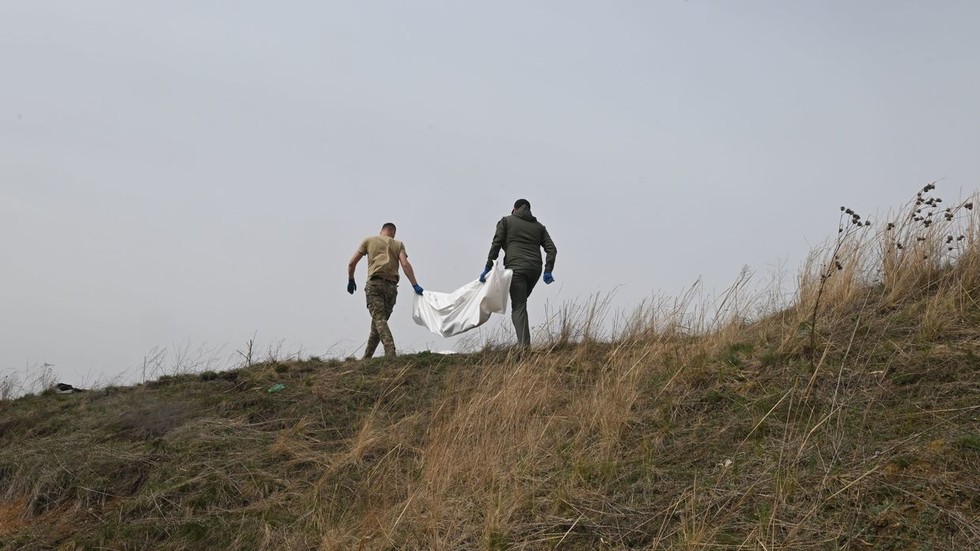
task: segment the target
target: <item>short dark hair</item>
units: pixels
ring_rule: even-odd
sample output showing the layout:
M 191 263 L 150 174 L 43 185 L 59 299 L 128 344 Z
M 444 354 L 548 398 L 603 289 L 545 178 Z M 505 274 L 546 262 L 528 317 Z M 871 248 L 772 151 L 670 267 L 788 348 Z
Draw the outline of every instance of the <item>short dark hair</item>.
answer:
M 530 204 L 528 200 L 524 199 L 519 199 L 515 202 L 514 207 L 514 209 L 518 209 L 523 206 L 528 206 L 526 207 L 530 208 Z
M 382 226 L 382 230 L 389 230 L 393 232 L 396 231 L 396 227 L 394 223 L 388 222 Z

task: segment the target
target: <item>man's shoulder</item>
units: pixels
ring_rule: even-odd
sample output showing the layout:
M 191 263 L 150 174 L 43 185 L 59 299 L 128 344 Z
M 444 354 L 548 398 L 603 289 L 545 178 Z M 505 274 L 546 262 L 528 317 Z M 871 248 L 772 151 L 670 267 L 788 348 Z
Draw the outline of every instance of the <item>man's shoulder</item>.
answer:
M 360 248 L 365 251 L 379 247 L 387 246 L 386 236 L 376 235 L 371 235 L 366 237 L 362 240 Z
M 383 235 L 375 235 L 366 237 L 363 242 L 366 245 L 382 246 L 398 250 L 404 249 L 404 244 L 402 241 Z
M 536 217 L 530 218 L 532 219 L 523 218 L 515 214 L 513 215 L 506 216 L 501 220 L 506 224 L 522 226 L 525 227 L 545 227 Z
M 370 242 L 376 243 L 387 243 L 395 240 L 387 236 L 383 235 L 369 235 L 363 239 L 364 244 Z
M 500 223 L 506 227 L 510 227 L 516 225 L 520 226 L 520 224 L 525 223 L 529 223 L 529 221 L 524 219 L 519 216 L 515 214 L 511 214 L 505 216 L 501 218 Z

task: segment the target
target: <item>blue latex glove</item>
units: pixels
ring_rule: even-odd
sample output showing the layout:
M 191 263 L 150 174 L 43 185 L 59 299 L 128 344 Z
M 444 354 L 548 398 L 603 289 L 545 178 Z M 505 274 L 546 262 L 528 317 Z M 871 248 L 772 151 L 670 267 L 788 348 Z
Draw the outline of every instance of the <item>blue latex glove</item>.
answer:
M 424 290 L 420 285 L 416 284 L 412 286 L 416 294 L 421 295 L 422 295 Z
M 356 288 L 355 280 L 353 279 L 348 279 L 347 291 L 349 294 L 353 294 L 355 292 Z
M 491 268 L 486 268 L 481 274 L 479 277 L 479 281 L 482 283 L 486 283 L 486 277 L 489 273 L 491 270 Z
M 546 284 L 550 284 L 554 282 L 554 280 L 553 276 L 551 272 L 545 272 L 543 275 L 543 280 Z

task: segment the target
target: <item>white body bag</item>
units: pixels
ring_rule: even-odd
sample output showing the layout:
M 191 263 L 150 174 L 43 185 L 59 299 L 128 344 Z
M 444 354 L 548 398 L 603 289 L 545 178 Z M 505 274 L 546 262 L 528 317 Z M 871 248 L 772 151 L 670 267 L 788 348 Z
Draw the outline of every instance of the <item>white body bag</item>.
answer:
M 484 324 L 492 313 L 506 314 L 513 271 L 502 267 L 502 263 L 497 261 L 486 277 L 486 282 L 482 283 L 477 279 L 449 293 L 434 292 L 426 290 L 423 295 L 414 295 L 413 319 L 417 324 L 428 328 L 431 332 L 446 337 L 457 335 Z

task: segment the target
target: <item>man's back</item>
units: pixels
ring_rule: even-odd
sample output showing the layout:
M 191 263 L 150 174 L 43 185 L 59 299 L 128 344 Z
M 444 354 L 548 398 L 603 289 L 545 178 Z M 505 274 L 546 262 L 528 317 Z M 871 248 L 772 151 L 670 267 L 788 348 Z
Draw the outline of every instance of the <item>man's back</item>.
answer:
M 506 268 L 523 272 L 540 273 L 542 269 L 542 261 L 541 248 L 543 247 L 547 255 L 543 271 L 550 272 L 553 268 L 557 250 L 545 226 L 539 222 L 531 213 L 529 208 L 523 207 L 500 220 L 494 240 L 494 246 L 501 246 L 505 253 L 504 264 Z
M 399 255 L 406 250 L 402 241 L 383 235 L 377 235 L 364 238 L 358 250 L 368 258 L 368 277 L 378 276 L 398 283 L 399 277 Z

